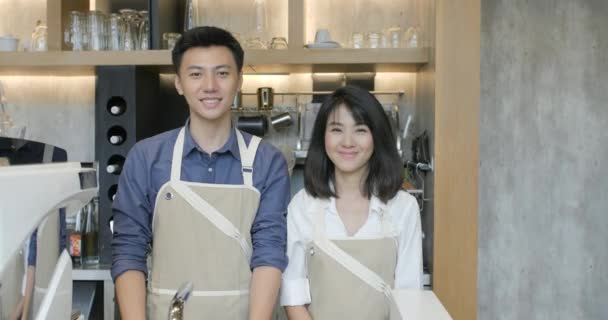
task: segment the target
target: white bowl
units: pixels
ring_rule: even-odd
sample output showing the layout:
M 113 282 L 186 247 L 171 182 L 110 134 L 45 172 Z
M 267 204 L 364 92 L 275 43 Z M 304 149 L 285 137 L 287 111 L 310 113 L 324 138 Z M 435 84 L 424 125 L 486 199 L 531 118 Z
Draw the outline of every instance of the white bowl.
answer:
M 4 36 L 6 37 L 0 37 L 0 51 L 17 51 L 19 39 L 18 38 L 8 37 Z

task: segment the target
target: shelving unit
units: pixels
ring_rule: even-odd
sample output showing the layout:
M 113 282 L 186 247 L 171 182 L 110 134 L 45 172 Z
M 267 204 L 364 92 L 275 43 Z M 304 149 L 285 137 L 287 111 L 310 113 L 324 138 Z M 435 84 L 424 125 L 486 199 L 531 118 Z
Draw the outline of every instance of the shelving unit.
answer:
M 245 67 L 244 72 L 249 74 L 262 73 L 342 72 L 374 71 L 379 72 L 414 72 L 429 61 L 429 48 L 364 49 L 302 49 L 272 50 L 245 50 Z M 0 72 L 14 72 L 44 70 L 45 72 L 54 71 L 61 73 L 67 70 L 79 70 L 93 74 L 95 66 L 109 66 L 128 65 L 157 67 L 161 69 L 172 66 L 170 50 L 148 50 L 146 51 L 76 51 L 20 52 L 0 52 Z
M 446 0 L 430 0 L 431 11 L 428 25 L 429 47 L 389 49 L 304 49 L 307 31 L 306 2 L 315 0 L 288 0 L 288 50 L 246 50 L 244 72 L 248 74 L 284 74 L 326 72 L 414 72 L 416 108 L 424 113 L 422 121 L 424 128 L 430 131 L 431 149 L 435 159 L 434 172 L 427 175 L 428 183 L 425 191 L 433 200 L 429 207 L 431 219 L 422 223 L 432 224 L 432 253 L 433 289 L 454 319 L 475 319 L 477 311 L 477 196 L 479 112 L 479 38 L 480 0 L 468 0 L 462 3 Z M 97 76 L 100 67 L 128 66 L 157 72 L 172 72 L 171 58 L 168 50 L 121 52 L 62 51 L 63 16 L 70 10 L 88 10 L 89 1 L 41 0 L 46 2 L 49 51 L 40 53 L 12 53 L 0 52 L 0 75 L 82 75 Z M 151 5 L 163 9 L 174 0 L 150 0 Z M 381 0 L 391 5 L 403 0 Z M 97 0 L 97 3 L 107 3 L 113 0 Z M 100 196 L 106 196 L 105 191 L 100 190 Z M 141 90 L 147 93 L 154 90 Z

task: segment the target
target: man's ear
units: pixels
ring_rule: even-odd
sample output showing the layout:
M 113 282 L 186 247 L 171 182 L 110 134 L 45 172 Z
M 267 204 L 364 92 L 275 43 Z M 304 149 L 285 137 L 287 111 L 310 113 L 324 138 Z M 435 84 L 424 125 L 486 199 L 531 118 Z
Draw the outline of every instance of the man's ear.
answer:
M 183 95 L 183 91 L 180 78 L 179 75 L 176 75 L 175 77 L 174 84 L 177 91 L 180 95 Z

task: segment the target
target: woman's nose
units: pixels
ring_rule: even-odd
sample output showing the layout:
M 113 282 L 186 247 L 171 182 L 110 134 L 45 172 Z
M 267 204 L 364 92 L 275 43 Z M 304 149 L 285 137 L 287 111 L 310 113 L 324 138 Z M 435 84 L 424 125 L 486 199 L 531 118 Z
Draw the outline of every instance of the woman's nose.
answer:
M 347 132 L 342 136 L 342 142 L 343 146 L 349 147 L 354 145 L 354 140 L 352 134 L 351 134 Z

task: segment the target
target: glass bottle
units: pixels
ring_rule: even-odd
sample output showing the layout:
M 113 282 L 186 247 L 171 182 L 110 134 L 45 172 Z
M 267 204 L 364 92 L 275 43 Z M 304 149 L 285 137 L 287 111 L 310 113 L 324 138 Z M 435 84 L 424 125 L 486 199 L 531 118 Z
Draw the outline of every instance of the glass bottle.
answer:
M 198 20 L 198 1 L 196 0 L 187 0 L 186 3 L 185 9 L 184 24 L 184 31 L 187 31 L 197 26 Z
M 71 256 L 74 267 L 78 267 L 82 266 L 82 234 L 84 221 L 84 207 L 79 210 L 74 219 L 75 220 L 73 229 L 69 230 L 69 252 Z
M 99 229 L 98 220 L 98 216 L 99 198 L 95 197 L 85 208 L 86 215 L 85 224 L 83 235 L 84 241 L 84 247 L 83 254 L 84 264 L 88 266 L 95 265 L 99 263 L 99 252 L 98 233 Z

